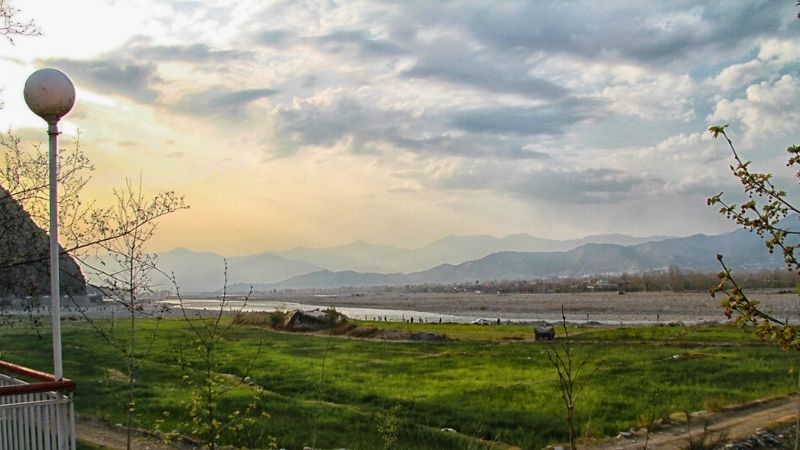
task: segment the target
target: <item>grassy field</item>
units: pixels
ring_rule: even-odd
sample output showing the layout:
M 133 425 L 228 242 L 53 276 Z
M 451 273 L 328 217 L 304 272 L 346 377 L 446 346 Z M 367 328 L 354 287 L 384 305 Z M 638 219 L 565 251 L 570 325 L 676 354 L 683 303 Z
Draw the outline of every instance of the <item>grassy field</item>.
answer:
M 239 431 L 228 429 L 221 434 L 222 441 L 246 448 L 266 448 L 271 441 L 291 450 L 315 443 L 317 448 L 384 449 L 386 438 L 397 437 L 392 449 L 427 449 L 508 448 L 505 444 L 528 450 L 566 439 L 555 372 L 546 359 L 547 344 L 530 342 L 530 327 L 441 324 L 362 323 L 366 326 L 437 332 L 452 338 L 444 342 L 393 342 L 350 339 L 335 336 L 280 333 L 253 326 L 236 326 L 219 346 L 217 370 L 230 388 L 247 375 L 264 391 L 258 395 L 254 386 L 242 385 L 226 393 L 216 406 L 225 415 L 251 415 L 254 419 Z M 722 405 L 791 392 L 793 384 L 789 370 L 798 363 L 796 355 L 753 340 L 736 328 L 709 325 L 686 327 L 572 328 L 578 358 L 588 360 L 584 390 L 576 408 L 581 435 L 612 435 L 644 422 L 654 406 L 659 416 L 682 410 L 716 409 Z M 189 393 L 201 374 L 192 339 L 181 319 L 162 319 L 153 343 L 148 342 L 157 321 L 139 320 L 141 370 L 137 379 L 136 414 L 141 427 L 190 434 Z M 123 422 L 126 403 L 125 358 L 85 323 L 66 321 L 63 327 L 65 375 L 77 380 L 76 410 L 115 422 Z M 3 359 L 47 371 L 51 366 L 49 334 L 44 329 L 41 338 L 27 326 L 0 329 L 0 350 Z M 261 341 L 261 353 L 249 374 L 245 372 Z M 118 323 L 114 339 L 124 339 L 127 331 Z M 246 413 L 247 405 L 257 395 L 256 408 Z M 441 431 L 442 427 L 456 429 L 457 433 Z

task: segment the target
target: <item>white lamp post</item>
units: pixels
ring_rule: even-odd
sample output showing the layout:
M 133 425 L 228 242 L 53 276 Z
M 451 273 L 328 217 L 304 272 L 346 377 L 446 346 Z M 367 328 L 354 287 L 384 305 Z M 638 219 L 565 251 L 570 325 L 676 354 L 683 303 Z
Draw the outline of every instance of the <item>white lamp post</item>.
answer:
M 50 209 L 49 213 L 51 297 L 51 316 L 53 340 L 54 378 L 59 381 L 63 378 L 62 365 L 60 313 L 59 251 L 58 240 L 57 170 L 57 137 L 59 133 L 57 125 L 59 120 L 71 110 L 75 101 L 75 89 L 70 79 L 63 73 L 56 69 L 46 68 L 35 71 L 25 82 L 24 97 L 29 108 L 48 123 L 49 147 L 49 187 L 50 191 L 49 200 Z

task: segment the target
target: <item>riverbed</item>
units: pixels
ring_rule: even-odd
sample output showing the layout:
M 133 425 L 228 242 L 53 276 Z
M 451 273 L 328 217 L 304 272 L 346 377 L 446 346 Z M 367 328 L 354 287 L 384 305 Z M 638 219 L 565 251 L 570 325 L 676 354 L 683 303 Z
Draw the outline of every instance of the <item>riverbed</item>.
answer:
M 368 320 L 408 321 L 412 318 L 426 322 L 436 321 L 466 323 L 481 319 L 491 322 L 513 322 L 560 321 L 562 305 L 567 320 L 574 323 L 593 322 L 608 324 L 635 324 L 679 322 L 688 324 L 708 321 L 723 322 L 727 320 L 719 306 L 719 298 L 713 298 L 706 292 L 679 293 L 671 292 L 638 292 L 619 294 L 615 292 L 538 294 L 481 294 L 480 293 L 368 293 L 329 295 L 277 295 L 248 299 L 244 311 L 266 311 L 296 309 L 323 309 L 332 307 L 352 318 Z M 763 308 L 776 317 L 800 323 L 800 297 L 792 293 L 766 292 L 753 292 L 751 297 L 760 300 Z M 218 308 L 218 300 L 211 298 L 184 299 L 184 307 L 209 310 Z M 242 302 L 239 297 L 229 303 L 231 308 L 242 308 Z M 174 299 L 165 302 L 176 304 Z

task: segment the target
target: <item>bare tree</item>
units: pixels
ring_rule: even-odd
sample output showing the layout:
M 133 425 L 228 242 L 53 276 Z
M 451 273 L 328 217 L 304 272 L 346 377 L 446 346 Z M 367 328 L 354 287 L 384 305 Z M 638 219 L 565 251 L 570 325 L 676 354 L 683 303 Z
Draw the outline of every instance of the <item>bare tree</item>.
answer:
M 564 419 L 567 427 L 570 449 L 577 450 L 575 419 L 575 411 L 576 403 L 585 384 L 585 377 L 580 375 L 586 364 L 586 359 L 578 360 L 575 355 L 572 341 L 570 337 L 563 306 L 562 304 L 561 311 L 562 319 L 561 323 L 564 336 L 560 351 L 555 344 L 550 344 L 546 350 L 550 364 L 556 369 L 559 385 L 559 389 L 564 406 L 565 415 Z
M 9 211 L 20 208 L 25 211 L 24 215 L 9 213 L 0 218 L 0 243 L 6 243 L 19 238 L 19 231 L 25 227 L 25 222 L 31 221 L 41 229 L 45 229 L 49 220 L 48 191 L 48 170 L 47 153 L 37 144 L 25 145 L 20 138 L 9 132 L 0 136 L 0 208 Z M 79 193 L 89 180 L 93 167 L 81 149 L 78 138 L 72 147 L 59 149 L 57 166 L 59 190 L 63 193 L 59 197 L 60 242 L 69 248 L 62 251 L 62 255 L 89 246 L 92 240 L 89 218 L 94 204 L 83 204 Z M 19 267 L 48 261 L 48 249 L 35 246 L 18 246 L 14 251 L 0 252 L 0 274 Z
M 150 276 L 156 266 L 156 255 L 145 252 L 145 245 L 154 236 L 158 219 L 186 207 L 184 199 L 173 192 L 159 193 L 152 197 L 145 197 L 140 180 L 137 186 L 129 179 L 123 189 L 114 191 L 115 202 L 110 208 L 93 210 L 90 216 L 90 228 L 97 258 L 93 260 L 84 259 L 84 266 L 99 284 L 94 286 L 103 292 L 104 296 L 113 300 L 127 311 L 128 319 L 127 340 L 123 344 L 113 337 L 113 322 L 108 330 L 103 330 L 95 322 L 90 321 L 101 334 L 127 358 L 128 380 L 128 399 L 126 407 L 127 423 L 127 449 L 132 447 L 132 431 L 136 408 L 135 388 L 138 357 L 136 321 L 138 316 L 159 317 L 165 307 L 160 303 L 145 303 L 144 296 L 151 292 Z M 155 329 L 150 342 L 155 338 Z
M 222 293 L 217 299 L 217 308 L 206 314 L 188 308 L 182 296 L 174 274 L 167 275 L 173 284 L 183 318 L 191 333 L 191 339 L 197 360 L 193 363 L 182 356 L 181 366 L 185 368 L 195 367 L 200 377 L 186 377 L 192 389 L 189 406 L 190 426 L 192 433 L 199 436 L 211 450 L 218 449 L 221 433 L 226 430 L 243 431 L 246 426 L 255 422 L 254 416 L 259 412 L 259 399 L 263 391 L 260 386 L 250 383 L 249 373 L 261 354 L 262 344 L 260 340 L 258 348 L 238 381 L 233 384 L 218 372 L 218 355 L 220 351 L 220 344 L 226 339 L 233 326 L 238 323 L 252 292 L 252 287 L 247 295 L 235 301 L 227 294 L 227 260 L 224 269 L 225 278 Z M 240 388 L 253 389 L 252 399 L 242 411 L 238 410 L 230 414 L 223 414 L 217 407 L 220 399 L 229 392 Z
M 37 36 L 41 34 L 40 30 L 33 20 L 24 20 L 19 18 L 20 10 L 13 7 L 9 1 L 5 0 L 0 0 L 0 34 L 13 45 L 15 36 Z
M 97 207 L 92 201 L 85 205 L 79 194 L 87 183 L 94 168 L 80 148 L 79 138 L 73 148 L 58 149 L 56 175 L 59 186 L 59 211 L 61 255 L 71 261 L 68 254 L 83 259 L 85 268 L 92 272 L 100 290 L 127 310 L 130 328 L 125 342 L 118 342 L 113 335 L 113 320 L 110 330 L 104 330 L 93 321 L 89 321 L 106 339 L 126 356 L 128 361 L 127 448 L 131 449 L 131 433 L 135 407 L 135 386 L 137 363 L 136 315 L 154 315 L 161 305 L 155 305 L 152 311 L 147 311 L 141 299 L 150 289 L 149 275 L 155 266 L 155 256 L 146 253 L 144 246 L 154 233 L 158 219 L 186 207 L 184 199 L 173 192 L 163 192 L 151 197 L 144 196 L 140 181 L 136 187 L 129 179 L 123 189 L 114 191 L 114 204 L 106 208 Z M 9 132 L 0 135 L 0 211 L 21 212 L 13 215 L 4 214 L 0 221 L 0 241 L 1 249 L 11 249 L 15 251 L 0 251 L 0 280 L 20 268 L 38 267 L 49 258 L 48 252 L 36 246 L 17 245 L 26 235 L 40 233 L 49 218 L 48 153 L 36 144 L 26 144 L 17 136 Z M 16 36 L 36 36 L 41 32 L 34 22 L 20 19 L 18 10 L 6 0 L 0 0 L 0 34 L 12 45 Z M 84 282 L 80 269 L 65 272 L 62 265 L 62 279 L 77 278 Z M 93 264 L 86 258 L 91 252 L 102 255 L 99 264 Z

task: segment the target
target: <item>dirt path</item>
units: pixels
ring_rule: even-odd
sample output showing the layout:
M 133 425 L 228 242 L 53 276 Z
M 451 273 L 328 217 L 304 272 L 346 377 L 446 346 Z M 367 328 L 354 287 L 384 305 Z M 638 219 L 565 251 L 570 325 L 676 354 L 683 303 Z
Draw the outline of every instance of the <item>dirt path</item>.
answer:
M 708 441 L 718 441 L 729 442 L 747 438 L 755 434 L 757 430 L 783 424 L 793 423 L 797 413 L 798 406 L 796 397 L 778 397 L 725 408 L 721 411 L 713 413 L 701 412 L 693 414 L 691 422 L 692 438 L 699 441 L 704 433 L 704 424 L 708 425 L 707 431 Z M 689 437 L 685 420 L 681 423 L 677 423 L 650 434 L 647 449 L 683 449 L 688 447 Z M 639 430 L 633 437 L 619 437 L 593 441 L 580 447 L 593 450 L 643 449 L 645 440 L 644 430 Z
M 106 449 L 122 450 L 126 448 L 127 437 L 127 433 L 125 428 L 121 426 L 116 426 L 94 418 L 79 415 L 76 419 L 76 428 L 77 438 L 81 441 Z M 198 448 L 182 442 L 168 443 L 161 442 L 157 439 L 142 431 L 135 431 L 133 435 L 133 442 L 132 447 L 139 450 L 188 450 Z

